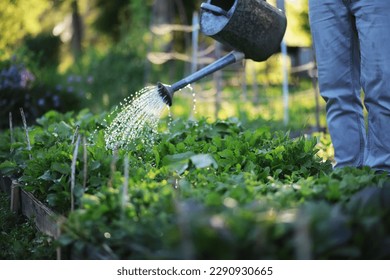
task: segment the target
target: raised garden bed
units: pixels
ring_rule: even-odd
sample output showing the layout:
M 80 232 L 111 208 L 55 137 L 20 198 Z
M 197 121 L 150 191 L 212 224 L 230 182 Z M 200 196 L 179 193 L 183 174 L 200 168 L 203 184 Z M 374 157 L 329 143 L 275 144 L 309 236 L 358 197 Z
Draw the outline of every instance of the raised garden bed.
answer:
M 19 183 L 10 179 L 6 177 L 2 177 L 1 190 L 10 195 L 10 210 L 16 213 L 20 213 L 33 221 L 38 229 L 43 233 L 56 239 L 60 236 L 60 225 L 66 219 L 61 215 L 57 214 L 32 195 L 32 194 L 22 189 Z
M 19 201 L 34 201 L 33 205 L 21 207 L 22 211 L 40 209 L 42 214 L 53 218 L 53 212 L 41 206 L 49 207 L 66 218 L 61 227 L 61 236 L 56 235 L 57 225 L 47 227 L 48 220 L 42 219 L 43 228 L 54 235 L 65 252 L 64 257 L 78 259 L 300 259 L 372 259 L 389 258 L 390 222 L 390 203 L 389 178 L 383 174 L 376 174 L 373 170 L 348 168 L 332 171 L 330 164 L 318 156 L 318 148 L 322 143 L 314 138 L 291 139 L 287 134 L 271 132 L 267 126 L 248 131 L 235 120 L 220 121 L 210 124 L 203 120 L 196 122 L 175 121 L 169 132 L 158 135 L 154 146 L 147 146 L 141 142 L 135 142 L 132 150 L 106 151 L 101 130 L 96 131 L 93 146 L 84 144 L 81 137 L 75 137 L 76 127 L 80 135 L 88 136 L 87 131 L 95 131 L 96 117 L 84 113 L 78 116 L 51 113 L 38 120 L 39 126 L 30 129 L 31 149 L 26 149 L 24 133 L 14 134 L 13 152 L 4 156 L 0 171 L 18 173 L 18 182 L 22 183 Z M 31 193 L 39 200 L 31 199 Z

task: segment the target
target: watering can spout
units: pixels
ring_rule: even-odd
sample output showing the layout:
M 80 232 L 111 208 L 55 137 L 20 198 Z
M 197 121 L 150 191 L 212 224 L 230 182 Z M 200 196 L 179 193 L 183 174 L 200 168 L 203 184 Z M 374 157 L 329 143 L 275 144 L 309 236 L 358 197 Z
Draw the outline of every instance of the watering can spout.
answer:
M 173 94 L 175 93 L 171 90 L 171 86 L 162 84 L 163 83 L 159 82 L 157 84 L 157 90 L 160 96 L 164 102 L 165 103 L 169 106 L 172 106 Z

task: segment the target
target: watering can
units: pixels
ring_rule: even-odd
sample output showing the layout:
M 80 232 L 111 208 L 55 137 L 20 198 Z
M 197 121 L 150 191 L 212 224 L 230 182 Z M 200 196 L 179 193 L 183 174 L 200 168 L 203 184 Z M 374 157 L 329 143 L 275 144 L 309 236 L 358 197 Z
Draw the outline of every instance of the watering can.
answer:
M 158 91 L 164 102 L 171 106 L 174 92 L 228 65 L 246 58 L 256 61 L 266 61 L 270 56 L 278 51 L 287 26 L 287 19 L 282 11 L 262 0 L 208 0 L 201 4 L 200 23 L 200 28 L 202 33 L 215 39 L 224 45 L 234 49 L 230 53 L 202 69 L 179 81 L 169 86 L 158 83 Z
M 287 21 L 285 16 L 282 11 L 272 6 L 263 0 L 209 0 L 201 5 L 200 24 L 202 33 L 213 38 L 221 43 L 245 54 L 245 58 L 251 59 L 255 61 L 265 61 L 278 50 L 286 29 Z

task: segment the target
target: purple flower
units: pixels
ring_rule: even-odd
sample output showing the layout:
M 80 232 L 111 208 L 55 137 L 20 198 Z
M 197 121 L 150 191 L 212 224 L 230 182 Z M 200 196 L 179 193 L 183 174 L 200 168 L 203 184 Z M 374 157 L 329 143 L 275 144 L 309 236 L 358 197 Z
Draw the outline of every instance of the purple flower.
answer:
M 52 98 L 54 107 L 59 107 L 60 103 L 60 99 L 58 95 L 54 95 Z
M 87 78 L 87 82 L 88 84 L 92 84 L 94 80 L 93 76 L 88 76 Z
M 26 68 L 21 64 L 13 64 L 7 69 L 2 69 L 0 76 L 1 88 L 17 89 L 22 88 L 27 88 L 30 84 L 32 82 L 35 80 L 35 76 Z
M 20 86 L 23 88 L 27 87 L 29 83 L 34 81 L 35 79 L 34 75 L 29 71 L 26 69 L 22 69 L 20 73 L 21 78 L 20 82 Z

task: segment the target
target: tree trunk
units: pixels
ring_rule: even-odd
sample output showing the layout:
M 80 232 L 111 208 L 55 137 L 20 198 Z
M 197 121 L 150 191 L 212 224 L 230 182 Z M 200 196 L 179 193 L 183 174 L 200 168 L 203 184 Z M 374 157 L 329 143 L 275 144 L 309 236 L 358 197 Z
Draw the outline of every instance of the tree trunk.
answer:
M 72 35 L 71 46 L 75 61 L 78 59 L 82 52 L 82 38 L 83 34 L 82 29 L 82 22 L 80 14 L 79 15 L 78 4 L 76 0 L 72 2 Z

